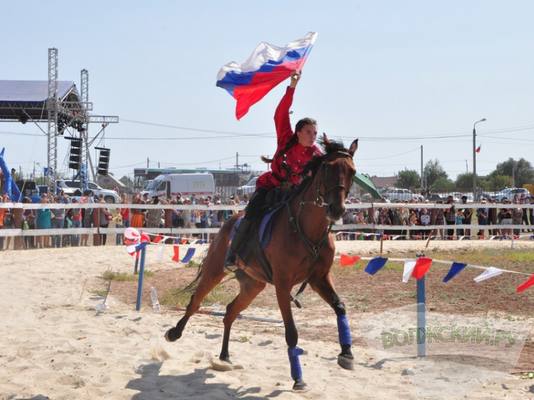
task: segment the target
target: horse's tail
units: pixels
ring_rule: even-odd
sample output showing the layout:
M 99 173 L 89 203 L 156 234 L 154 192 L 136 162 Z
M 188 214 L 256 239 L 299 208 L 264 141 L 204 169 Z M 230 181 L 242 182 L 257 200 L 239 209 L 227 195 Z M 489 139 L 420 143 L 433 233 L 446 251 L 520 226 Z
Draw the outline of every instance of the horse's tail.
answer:
M 190 292 L 195 291 L 203 275 L 206 271 L 206 264 L 210 268 L 224 268 L 224 261 L 231 231 L 237 220 L 238 215 L 235 215 L 227 220 L 220 229 L 209 246 L 207 254 L 199 265 L 197 271 L 195 278 L 186 286 L 179 291 L 179 293 Z

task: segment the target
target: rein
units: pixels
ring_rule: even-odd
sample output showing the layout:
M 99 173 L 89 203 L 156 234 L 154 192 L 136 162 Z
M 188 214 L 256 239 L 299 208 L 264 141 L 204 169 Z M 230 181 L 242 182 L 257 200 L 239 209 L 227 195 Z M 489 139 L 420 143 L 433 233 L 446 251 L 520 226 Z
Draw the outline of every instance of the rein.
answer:
M 344 190 L 347 195 L 348 189 L 342 184 L 333 185 L 325 190 L 324 195 L 321 191 L 321 185 L 317 184 L 315 200 L 311 201 L 299 201 L 298 208 L 296 216 L 293 215 L 290 205 L 290 199 L 285 202 L 288 214 L 290 225 L 305 245 L 311 256 L 310 267 L 316 262 L 319 257 L 320 251 L 327 242 L 331 229 L 333 225 L 333 221 L 330 222 L 324 232 L 320 240 L 316 243 L 309 239 L 303 231 L 299 223 L 302 210 L 306 204 L 310 204 L 320 208 L 327 208 L 330 204 L 325 202 L 324 200 L 327 194 L 336 189 L 340 188 Z M 302 284 L 297 293 L 292 299 L 298 308 L 302 308 L 299 297 L 306 287 L 309 279 L 309 277 L 307 277 Z M 323 162 L 321 166 L 322 174 L 322 181 L 326 182 L 326 166 Z M 352 157 L 349 153 L 340 151 L 335 154 L 345 157 Z

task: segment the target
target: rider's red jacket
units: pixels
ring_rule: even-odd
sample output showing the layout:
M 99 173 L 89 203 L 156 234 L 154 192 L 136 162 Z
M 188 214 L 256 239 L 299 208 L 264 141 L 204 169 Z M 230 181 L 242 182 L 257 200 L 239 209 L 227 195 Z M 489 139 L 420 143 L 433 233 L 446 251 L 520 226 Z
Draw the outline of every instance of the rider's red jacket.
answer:
M 266 172 L 259 177 L 256 183 L 256 188 L 265 188 L 270 189 L 278 186 L 284 181 L 288 181 L 292 184 L 299 184 L 301 180 L 300 174 L 305 166 L 314 156 L 322 154 L 321 150 L 315 145 L 308 147 L 303 146 L 298 142 L 292 146 L 283 155 L 283 151 L 286 147 L 289 141 L 295 133 L 292 130 L 289 115 L 289 110 L 292 104 L 295 88 L 287 87 L 286 91 L 277 108 L 274 117 L 277 136 L 277 148 L 271 164 L 271 171 Z

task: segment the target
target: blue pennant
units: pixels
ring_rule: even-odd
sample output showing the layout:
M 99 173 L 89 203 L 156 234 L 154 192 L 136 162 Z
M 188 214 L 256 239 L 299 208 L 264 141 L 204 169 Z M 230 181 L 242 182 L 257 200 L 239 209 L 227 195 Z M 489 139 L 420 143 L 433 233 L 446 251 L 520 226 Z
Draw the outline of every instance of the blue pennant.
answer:
M 368 265 L 366 266 L 365 270 L 368 274 L 373 275 L 381 269 L 386 263 L 388 259 L 378 256 L 369 261 Z
M 446 283 L 449 281 L 463 270 L 463 269 L 468 265 L 463 263 L 453 262 L 453 263 L 450 269 L 447 274 L 443 279 L 443 282 Z

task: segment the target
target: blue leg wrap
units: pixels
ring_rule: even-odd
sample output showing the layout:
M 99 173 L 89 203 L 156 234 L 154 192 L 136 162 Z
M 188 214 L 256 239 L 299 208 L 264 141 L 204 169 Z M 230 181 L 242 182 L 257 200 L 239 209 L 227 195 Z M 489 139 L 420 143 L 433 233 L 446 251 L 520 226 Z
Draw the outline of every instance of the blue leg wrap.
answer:
M 291 370 L 291 375 L 294 380 L 297 381 L 302 379 L 302 371 L 299 359 L 299 356 L 303 354 L 303 350 L 296 346 L 294 347 L 288 348 L 288 354 L 290 362 Z
M 347 318 L 346 315 L 339 315 L 337 318 L 337 322 L 339 337 L 339 341 L 340 345 L 351 345 L 352 343 L 351 335 L 350 330 L 349 323 Z

